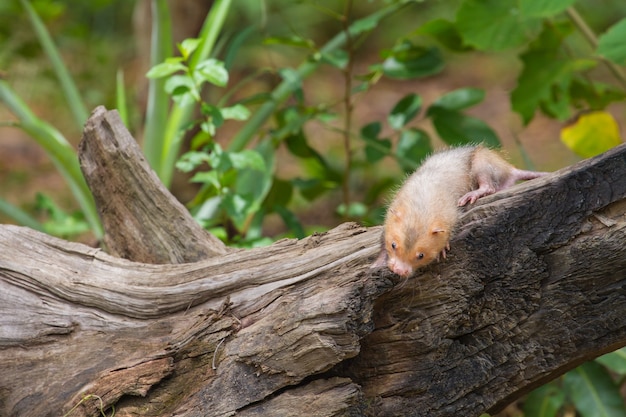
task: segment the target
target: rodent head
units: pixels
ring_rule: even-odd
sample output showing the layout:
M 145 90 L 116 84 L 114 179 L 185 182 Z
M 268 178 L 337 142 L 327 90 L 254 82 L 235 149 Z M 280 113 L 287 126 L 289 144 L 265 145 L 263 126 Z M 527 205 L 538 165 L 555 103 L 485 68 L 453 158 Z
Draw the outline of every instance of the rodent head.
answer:
M 410 232 L 403 236 L 393 232 L 385 233 L 385 249 L 387 253 L 387 265 L 390 270 L 403 277 L 408 277 L 417 269 L 425 266 L 436 260 L 445 249 L 448 244 L 450 234 L 448 230 L 436 225 L 424 234 L 411 236 Z

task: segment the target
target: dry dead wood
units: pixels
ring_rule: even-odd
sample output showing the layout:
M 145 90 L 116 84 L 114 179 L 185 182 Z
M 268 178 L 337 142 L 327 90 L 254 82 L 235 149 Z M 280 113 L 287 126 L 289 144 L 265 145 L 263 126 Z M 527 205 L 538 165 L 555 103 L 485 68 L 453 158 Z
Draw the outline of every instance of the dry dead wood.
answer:
M 284 240 L 266 248 L 236 251 L 227 249 L 196 226 L 153 175 L 115 113 L 99 109 L 92 114 L 81 145 L 81 164 L 96 198 L 107 234 L 106 246 L 118 256 L 14 226 L 0 227 L 0 416 L 96 415 L 114 405 L 117 416 L 225 416 L 229 415 L 316 416 L 363 415 L 476 416 L 485 411 L 495 411 L 529 390 L 586 360 L 626 344 L 626 145 L 548 176 L 480 200 L 463 216 L 448 259 L 427 269 L 404 282 L 385 270 L 370 270 L 369 265 L 377 253 L 380 229 L 347 224 L 300 241 Z

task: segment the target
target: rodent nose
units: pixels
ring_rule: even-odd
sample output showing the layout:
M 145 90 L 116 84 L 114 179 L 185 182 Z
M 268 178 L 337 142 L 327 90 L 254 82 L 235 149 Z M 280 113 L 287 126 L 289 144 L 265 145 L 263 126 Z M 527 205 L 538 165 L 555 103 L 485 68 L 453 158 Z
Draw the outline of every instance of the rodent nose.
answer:
M 396 274 L 402 276 L 402 277 L 406 277 L 410 275 L 412 271 L 412 269 L 410 266 L 396 260 L 392 260 L 392 262 L 390 262 L 389 269 Z

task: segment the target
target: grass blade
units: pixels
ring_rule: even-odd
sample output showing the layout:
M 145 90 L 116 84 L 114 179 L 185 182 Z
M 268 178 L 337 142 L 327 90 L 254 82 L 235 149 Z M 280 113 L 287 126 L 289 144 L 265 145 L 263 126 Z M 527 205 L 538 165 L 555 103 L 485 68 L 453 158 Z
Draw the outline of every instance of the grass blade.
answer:
M 16 221 L 20 225 L 29 227 L 32 229 L 44 232 L 44 226 L 38 221 L 33 217 L 23 210 L 18 207 L 13 205 L 6 201 L 0 198 L 0 212 Z
M 126 97 L 126 93 L 124 83 L 124 75 L 122 70 L 118 69 L 116 76 L 116 106 L 121 119 L 125 126 L 129 127 L 129 120 L 127 102 Z
M 27 13 L 34 31 L 43 49 L 51 63 L 54 71 L 61 85 L 62 90 L 73 115 L 76 123 L 81 131 L 89 115 L 76 86 L 65 65 L 47 29 L 31 5 L 28 0 L 20 0 L 23 7 Z
M 167 78 L 150 78 L 149 83 L 145 130 L 143 142 L 143 150 L 147 160 L 156 173 L 162 178 L 161 159 L 161 150 L 163 149 L 164 137 L 170 104 L 170 100 L 164 88 Z M 152 0 L 152 29 L 151 48 L 150 67 L 157 65 L 173 54 L 172 45 L 173 41 L 171 23 L 167 0 Z

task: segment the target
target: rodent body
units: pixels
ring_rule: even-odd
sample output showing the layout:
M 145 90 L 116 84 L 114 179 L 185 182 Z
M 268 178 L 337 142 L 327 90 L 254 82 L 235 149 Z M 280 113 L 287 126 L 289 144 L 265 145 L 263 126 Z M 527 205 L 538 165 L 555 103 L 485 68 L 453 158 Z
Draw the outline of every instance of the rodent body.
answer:
M 405 182 L 399 190 L 389 206 L 385 220 L 381 253 L 374 266 L 387 265 L 392 272 L 404 277 L 410 276 L 417 268 L 422 267 L 441 257 L 446 258 L 450 238 L 459 217 L 459 207 L 474 202 L 479 198 L 512 186 L 519 180 L 527 180 L 542 176 L 547 173 L 520 170 L 508 163 L 496 152 L 481 146 L 468 146 L 449 149 L 430 156 Z

